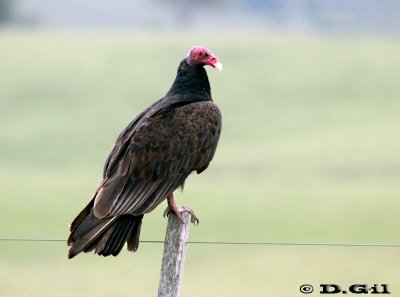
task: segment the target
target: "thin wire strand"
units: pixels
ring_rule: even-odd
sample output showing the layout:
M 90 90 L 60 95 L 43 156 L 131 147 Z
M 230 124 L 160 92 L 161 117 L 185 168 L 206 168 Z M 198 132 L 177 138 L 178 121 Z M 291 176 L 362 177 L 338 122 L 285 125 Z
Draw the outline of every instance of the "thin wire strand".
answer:
M 400 244 L 391 244 L 369 243 L 351 244 L 353 243 L 330 243 L 310 242 L 306 243 L 284 242 L 250 242 L 242 241 L 244 242 L 226 241 L 187 241 L 188 244 L 216 245 L 237 245 L 260 246 L 315 246 L 338 247 L 370 247 L 393 248 L 400 248 Z M 33 238 L 0 238 L 0 241 L 17 242 L 66 242 L 66 240 L 62 239 Z M 151 243 L 162 244 L 165 242 L 162 240 L 141 240 L 140 243 Z

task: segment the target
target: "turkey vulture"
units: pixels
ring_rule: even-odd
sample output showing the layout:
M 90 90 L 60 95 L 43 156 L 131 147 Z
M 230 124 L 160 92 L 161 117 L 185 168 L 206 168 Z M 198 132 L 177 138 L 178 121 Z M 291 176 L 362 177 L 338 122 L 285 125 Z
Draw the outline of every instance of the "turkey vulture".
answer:
M 72 258 L 79 253 L 93 251 L 101 256 L 118 255 L 126 242 L 129 252 L 138 250 L 141 225 L 144 214 L 148 213 L 167 198 L 169 207 L 168 211 L 176 214 L 182 223 L 181 212 L 189 209 L 175 205 L 173 193 L 179 186 L 183 187 L 185 180 L 193 170 L 200 174 L 207 168 L 215 153 L 221 130 L 221 114 L 217 105 L 213 103 L 208 76 L 203 66 L 209 65 L 221 72 L 222 65 L 214 54 L 204 46 L 194 46 L 180 63 L 175 80 L 166 95 L 137 116 L 119 136 L 104 166 L 103 179 L 93 198 L 72 222 L 68 242 L 70 249 L 67 258 Z M 196 223 L 197 219 L 193 214 L 192 221 Z

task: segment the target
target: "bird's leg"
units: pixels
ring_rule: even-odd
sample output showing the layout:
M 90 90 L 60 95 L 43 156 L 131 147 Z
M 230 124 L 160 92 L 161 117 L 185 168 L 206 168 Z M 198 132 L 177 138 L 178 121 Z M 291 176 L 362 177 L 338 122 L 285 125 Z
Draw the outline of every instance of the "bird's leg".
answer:
M 191 215 L 191 222 L 198 225 L 199 221 L 198 219 L 195 215 L 192 209 L 188 208 L 189 207 L 179 206 L 177 205 L 174 198 L 173 193 L 170 193 L 167 198 L 168 203 L 168 207 L 167 208 L 164 212 L 164 217 L 168 216 L 171 213 L 175 214 L 179 220 L 181 224 L 185 224 L 181 214 L 183 212 L 189 212 Z

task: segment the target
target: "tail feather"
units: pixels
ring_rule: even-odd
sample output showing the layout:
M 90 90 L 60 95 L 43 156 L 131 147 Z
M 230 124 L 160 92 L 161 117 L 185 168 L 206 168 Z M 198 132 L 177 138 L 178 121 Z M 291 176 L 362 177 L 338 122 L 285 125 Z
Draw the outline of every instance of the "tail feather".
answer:
M 88 228 L 82 223 L 83 227 L 81 228 L 78 227 L 74 232 L 72 232 L 68 240 L 69 244 L 71 247 L 69 251 L 68 258 L 72 258 L 78 254 L 83 251 L 86 252 L 93 250 L 92 245 L 93 243 L 98 241 L 98 239 L 104 232 L 104 231 L 108 229 L 117 218 L 118 217 L 112 217 L 104 220 L 99 221 L 92 225 Z
M 86 218 L 87 221 L 87 217 L 89 217 L 91 213 L 91 209 L 93 208 L 94 201 L 94 197 L 88 204 L 78 215 L 71 224 L 70 227 L 70 231 L 71 233 L 68 239 L 68 246 L 72 245 L 72 240 L 73 242 L 72 235 L 76 232 L 74 232 L 81 224 Z
M 111 232 L 108 230 L 106 235 L 104 236 L 101 244 L 97 245 L 96 249 L 96 253 L 103 256 L 113 255 L 116 256 L 122 249 L 124 245 L 127 241 L 127 239 L 134 226 L 137 222 L 137 220 L 132 220 L 131 217 L 133 216 L 123 216 L 119 219 L 118 224 L 114 224 L 113 229 Z
M 84 219 L 80 218 L 79 225 L 73 226 L 75 227 L 68 238 L 68 243 L 71 247 L 69 251 L 68 258 L 72 258 L 81 252 L 89 252 L 93 250 L 100 255 L 107 256 L 112 255 L 116 256 L 122 249 L 125 243 L 128 242 L 128 250 L 133 251 L 137 250 L 139 243 L 140 228 L 143 215 L 136 216 L 130 215 L 125 215 L 118 217 L 114 217 L 99 219 L 94 216 L 92 211 Z
M 139 240 L 141 228 L 142 220 L 140 219 L 133 227 L 132 231 L 128 232 L 127 245 L 128 250 L 134 252 L 136 252 L 138 248 L 139 244 Z

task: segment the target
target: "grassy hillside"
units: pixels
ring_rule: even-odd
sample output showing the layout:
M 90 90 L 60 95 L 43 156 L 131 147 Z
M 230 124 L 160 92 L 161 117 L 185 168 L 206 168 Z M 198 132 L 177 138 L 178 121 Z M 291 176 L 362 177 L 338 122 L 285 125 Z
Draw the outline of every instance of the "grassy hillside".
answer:
M 204 44 L 217 54 L 224 66 L 222 75 L 208 68 L 214 98 L 223 112 L 223 134 L 215 159 L 205 174 L 190 177 L 183 194 L 178 194 L 180 203 L 194 208 L 201 224 L 191 230 L 190 240 L 213 240 L 291 242 L 400 243 L 400 227 L 398 216 L 400 205 L 400 116 L 399 42 L 376 40 L 334 40 L 300 37 L 281 37 L 264 34 L 212 34 L 182 32 L 178 34 L 99 31 L 92 32 L 0 31 L 0 194 L 2 214 L 0 237 L 67 238 L 69 223 L 90 199 L 99 183 L 103 164 L 118 134 L 136 114 L 166 93 L 175 75 L 177 65 L 193 44 Z M 400 290 L 396 275 L 400 273 L 400 249 L 278 246 L 213 246 L 189 245 L 182 296 L 301 296 L 297 289 L 301 284 L 338 283 L 344 286 L 354 283 L 388 283 L 393 293 Z M 0 277 L 3 296 L 154 296 L 157 291 L 162 245 L 143 243 L 136 255 L 124 251 L 116 258 L 103 259 L 92 255 L 82 255 L 71 261 L 66 260 L 67 247 L 62 242 L 40 243 L 0 242 Z M 166 222 L 162 217 L 164 205 L 145 218 L 142 233 L 142 240 L 163 240 Z

